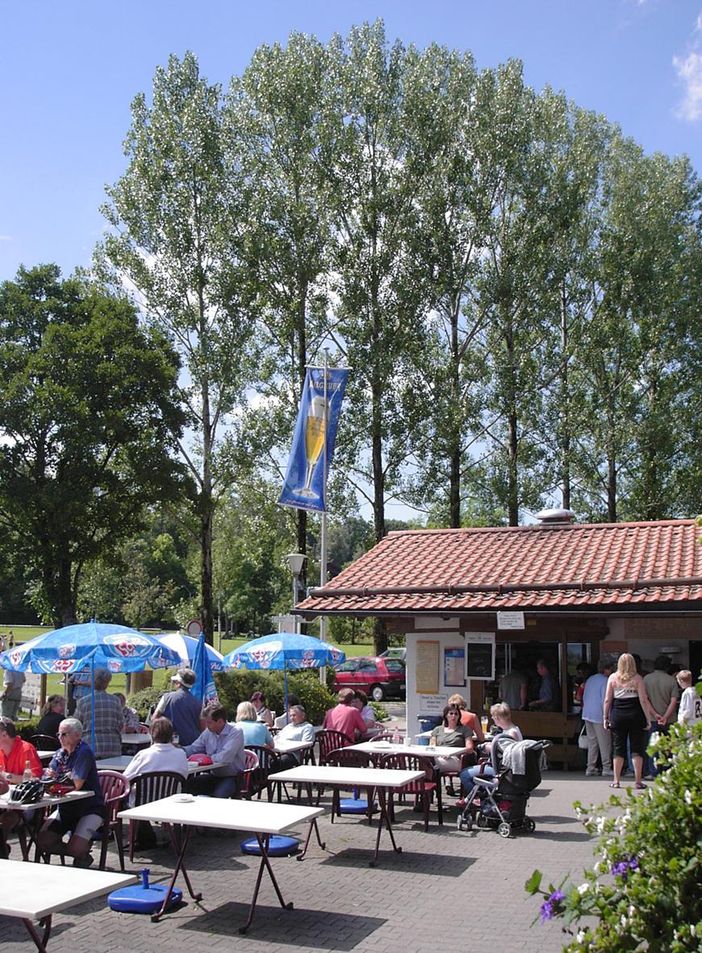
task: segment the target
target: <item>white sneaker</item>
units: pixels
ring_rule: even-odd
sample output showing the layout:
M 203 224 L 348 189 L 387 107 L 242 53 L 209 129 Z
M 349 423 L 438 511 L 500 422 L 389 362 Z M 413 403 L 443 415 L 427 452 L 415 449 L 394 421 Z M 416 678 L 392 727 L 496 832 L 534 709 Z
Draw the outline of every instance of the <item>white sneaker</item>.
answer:
M 613 777 L 613 770 L 606 770 L 606 769 L 602 771 L 602 776 L 605 777 Z

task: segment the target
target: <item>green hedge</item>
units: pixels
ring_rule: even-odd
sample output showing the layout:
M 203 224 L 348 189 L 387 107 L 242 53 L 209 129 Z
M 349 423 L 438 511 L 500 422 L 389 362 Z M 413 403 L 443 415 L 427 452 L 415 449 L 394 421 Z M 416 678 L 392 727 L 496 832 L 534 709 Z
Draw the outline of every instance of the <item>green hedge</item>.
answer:
M 284 681 L 282 673 L 244 670 L 238 670 L 217 674 L 216 681 L 219 698 L 226 710 L 230 719 L 234 719 L 239 702 L 249 700 L 254 691 L 260 691 L 264 694 L 268 707 L 278 715 L 282 714 L 284 709 Z M 325 686 L 320 683 L 318 670 L 308 670 L 288 674 L 288 694 L 296 695 L 305 709 L 309 721 L 313 724 L 322 724 L 325 712 L 336 703 L 335 695 Z

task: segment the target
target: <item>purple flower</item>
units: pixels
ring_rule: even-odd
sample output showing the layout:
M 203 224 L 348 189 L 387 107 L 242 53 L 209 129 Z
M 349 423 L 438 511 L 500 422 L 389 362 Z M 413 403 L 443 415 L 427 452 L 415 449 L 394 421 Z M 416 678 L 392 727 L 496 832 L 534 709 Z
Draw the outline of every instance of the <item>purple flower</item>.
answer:
M 564 892 L 556 889 L 541 906 L 540 911 L 541 922 L 544 922 L 551 919 L 560 912 L 561 903 L 565 898 Z
M 632 858 L 622 860 L 611 866 L 610 870 L 612 875 L 622 877 L 624 881 L 626 881 L 628 873 L 639 869 L 638 859 L 635 857 L 630 857 Z

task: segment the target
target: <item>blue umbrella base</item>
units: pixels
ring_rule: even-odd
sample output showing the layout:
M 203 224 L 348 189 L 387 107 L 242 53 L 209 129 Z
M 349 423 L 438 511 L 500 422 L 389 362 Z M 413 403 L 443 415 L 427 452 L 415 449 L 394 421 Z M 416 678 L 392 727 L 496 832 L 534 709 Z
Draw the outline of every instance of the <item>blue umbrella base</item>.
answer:
M 368 811 L 368 803 L 366 799 L 356 798 L 341 798 L 339 804 L 339 809 L 341 814 L 366 814 Z M 377 805 L 373 803 L 371 812 L 375 813 Z
M 157 884 L 145 887 L 141 885 L 125 887 L 115 891 L 108 895 L 107 902 L 110 909 L 120 912 L 147 914 L 153 914 L 161 908 L 168 888 L 164 885 Z M 169 908 L 182 902 L 182 890 L 174 887 L 169 904 Z
M 290 856 L 298 852 L 300 843 L 298 839 L 290 837 L 278 835 L 271 835 L 269 841 L 268 852 L 269 856 Z M 255 837 L 243 841 L 240 846 L 241 852 L 248 855 L 255 855 L 260 856 L 261 852 L 258 841 Z

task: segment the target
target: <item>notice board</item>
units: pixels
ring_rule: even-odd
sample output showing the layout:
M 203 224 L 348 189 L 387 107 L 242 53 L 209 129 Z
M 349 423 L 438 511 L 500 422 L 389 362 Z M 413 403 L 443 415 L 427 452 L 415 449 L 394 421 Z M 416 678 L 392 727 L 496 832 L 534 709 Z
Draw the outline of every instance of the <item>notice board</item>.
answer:
M 479 679 L 491 681 L 495 679 L 495 633 L 468 633 L 466 637 L 465 649 L 466 677 L 470 679 Z
M 439 690 L 440 645 L 439 641 L 419 640 L 417 644 L 416 689 L 417 694 L 437 694 Z

